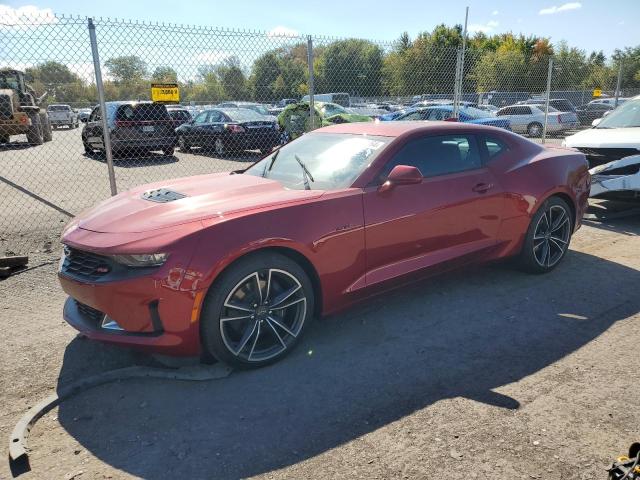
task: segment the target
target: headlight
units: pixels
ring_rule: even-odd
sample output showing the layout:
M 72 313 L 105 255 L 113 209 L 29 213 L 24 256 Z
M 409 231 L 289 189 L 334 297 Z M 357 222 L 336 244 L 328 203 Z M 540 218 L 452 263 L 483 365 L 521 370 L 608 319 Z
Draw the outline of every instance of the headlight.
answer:
M 132 254 L 112 255 L 111 258 L 118 263 L 131 267 L 144 267 L 159 266 L 165 263 L 168 256 L 166 253 L 157 253 L 155 254 Z

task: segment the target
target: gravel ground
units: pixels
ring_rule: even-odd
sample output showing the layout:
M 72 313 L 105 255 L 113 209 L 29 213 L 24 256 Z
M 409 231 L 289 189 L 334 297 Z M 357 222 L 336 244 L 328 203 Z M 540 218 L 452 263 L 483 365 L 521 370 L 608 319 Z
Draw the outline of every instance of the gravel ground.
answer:
M 30 436 L 31 470 L 20 479 L 182 478 L 207 479 L 259 478 L 384 479 L 398 478 L 565 479 L 606 479 L 605 466 L 640 438 L 640 403 L 637 398 L 640 306 L 640 218 L 606 223 L 589 223 L 575 235 L 571 250 L 559 268 L 545 276 L 525 275 L 504 264 L 473 268 L 419 283 L 314 324 L 299 349 L 281 363 L 257 371 L 235 372 L 225 379 L 205 382 L 184 382 L 169 380 L 133 380 L 96 387 L 64 402 L 37 423 Z M 63 384 L 120 366 L 151 363 L 149 357 L 82 339 L 60 318 L 64 296 L 55 279 L 56 259 L 41 253 L 32 257 L 32 265 L 42 265 L 0 282 L 0 313 L 4 327 L 0 332 L 0 438 L 7 438 L 13 426 L 28 407 Z M 12 477 L 6 461 L 0 467 L 0 478 Z

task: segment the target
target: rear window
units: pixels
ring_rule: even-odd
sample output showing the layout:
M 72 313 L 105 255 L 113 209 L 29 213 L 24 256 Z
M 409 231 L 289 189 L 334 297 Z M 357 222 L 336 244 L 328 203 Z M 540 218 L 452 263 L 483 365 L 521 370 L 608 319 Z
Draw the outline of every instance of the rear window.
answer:
M 266 117 L 250 109 L 242 109 L 224 109 L 223 112 L 233 121 L 241 122 L 252 121 L 264 121 Z
M 191 119 L 191 117 L 187 110 L 169 110 L 168 112 L 171 118 L 178 120 L 187 120 Z
M 47 108 L 48 111 L 69 111 L 72 109 L 68 106 L 66 105 L 52 105 Z
M 121 105 L 118 109 L 116 117 L 117 120 L 139 121 L 158 120 L 170 119 L 165 106 L 161 104 L 141 103 L 143 104 L 133 104 Z

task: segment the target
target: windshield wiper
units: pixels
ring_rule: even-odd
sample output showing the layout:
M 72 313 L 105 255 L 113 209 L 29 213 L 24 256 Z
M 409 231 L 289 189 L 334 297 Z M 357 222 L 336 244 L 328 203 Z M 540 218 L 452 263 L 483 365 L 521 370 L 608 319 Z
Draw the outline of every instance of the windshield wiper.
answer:
M 275 161 L 279 154 L 280 150 L 278 149 L 273 155 L 271 161 L 267 164 L 265 161 L 265 167 L 263 171 L 262 176 L 264 179 L 266 176 L 267 172 L 271 170 Z
M 313 177 L 305 165 L 301 160 L 297 154 L 295 154 L 294 157 L 295 159 L 301 167 L 303 172 L 303 177 L 304 185 L 306 190 L 310 190 L 309 180 L 310 178 L 312 182 L 316 182 L 315 181 Z

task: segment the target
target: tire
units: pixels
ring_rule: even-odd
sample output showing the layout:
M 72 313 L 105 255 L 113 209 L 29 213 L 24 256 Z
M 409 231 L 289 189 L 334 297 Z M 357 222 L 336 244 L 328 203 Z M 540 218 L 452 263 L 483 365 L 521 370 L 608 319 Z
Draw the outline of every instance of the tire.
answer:
M 273 148 L 260 148 L 259 150 L 261 154 L 265 156 L 270 154 L 273 150 Z
M 213 149 L 216 155 L 220 157 L 225 157 L 227 154 L 227 148 L 222 138 L 217 138 L 214 142 Z
M 163 154 L 166 156 L 173 156 L 175 151 L 175 149 L 172 145 L 172 147 L 167 147 L 162 149 Z
M 543 127 L 539 122 L 531 122 L 527 127 L 527 132 L 528 136 L 535 138 L 542 137 Z
M 554 269 L 564 257 L 568 249 L 573 231 L 573 217 L 571 209 L 563 199 L 554 196 L 546 200 L 533 217 L 526 234 L 523 248 L 520 254 L 520 266 L 526 271 L 533 273 L 546 273 Z
M 28 143 L 32 145 L 42 145 L 44 142 L 42 135 L 42 129 L 41 118 L 39 114 L 33 114 L 28 117 L 31 119 L 32 124 L 29 128 L 26 135 Z
M 186 139 L 182 134 L 178 138 L 178 143 L 180 151 L 186 153 L 191 151 L 191 147 Z
M 10 141 L 10 135 L 8 134 L 0 133 L 0 144 L 8 144 Z
M 277 361 L 287 355 L 297 345 L 313 315 L 315 298 L 311 281 L 302 267 L 288 257 L 275 253 L 256 253 L 243 258 L 228 268 L 214 284 L 205 298 L 200 321 L 202 342 L 206 353 L 232 366 L 242 368 L 259 368 Z M 275 309 L 273 305 L 287 305 L 286 309 Z
M 43 131 L 43 141 L 46 142 L 52 141 L 52 129 L 50 121 L 47 115 L 45 113 L 42 117 L 43 121 L 44 120 L 42 124 L 43 126 L 42 133 Z

